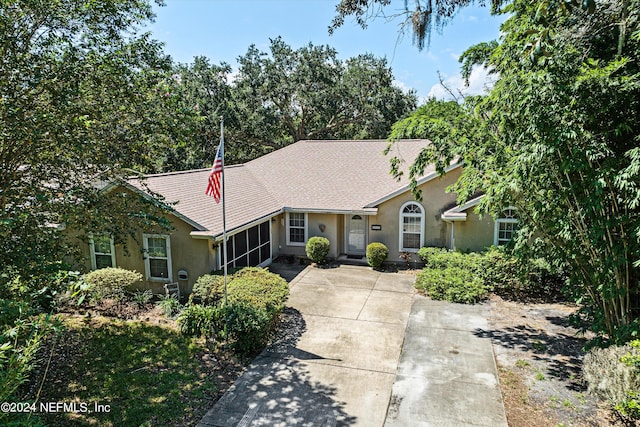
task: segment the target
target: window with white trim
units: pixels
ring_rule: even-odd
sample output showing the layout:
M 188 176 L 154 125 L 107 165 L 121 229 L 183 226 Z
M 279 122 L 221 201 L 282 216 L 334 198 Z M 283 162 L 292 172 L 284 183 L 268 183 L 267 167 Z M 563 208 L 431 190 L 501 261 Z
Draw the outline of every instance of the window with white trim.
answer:
M 172 281 L 171 251 L 170 244 L 170 237 L 167 235 L 147 234 L 143 234 L 143 244 L 146 275 L 148 280 L 155 280 L 168 282 Z
M 407 252 L 417 252 L 424 244 L 424 209 L 418 202 L 406 202 L 400 209 L 400 244 L 399 242 L 400 251 Z
M 503 210 L 500 217 L 495 220 L 494 237 L 494 246 L 500 246 L 508 244 L 514 236 L 518 227 L 518 221 L 516 209 L 511 207 Z
M 287 228 L 286 233 L 287 241 L 287 245 L 296 246 L 304 246 L 307 240 L 307 227 L 308 219 L 306 213 L 288 212 L 286 220 Z
M 113 238 L 109 235 L 97 235 L 90 235 L 90 246 L 92 269 L 95 270 L 103 268 L 114 267 L 116 266 L 115 253 L 115 248 Z

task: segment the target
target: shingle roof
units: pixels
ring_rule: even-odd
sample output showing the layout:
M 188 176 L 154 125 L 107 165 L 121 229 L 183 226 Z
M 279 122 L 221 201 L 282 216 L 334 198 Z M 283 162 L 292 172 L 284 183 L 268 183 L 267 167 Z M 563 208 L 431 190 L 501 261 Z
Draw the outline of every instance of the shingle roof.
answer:
M 396 155 L 409 165 L 429 141 L 423 140 L 403 140 L 394 145 L 389 156 L 384 156 L 383 151 L 388 143 L 384 140 L 338 140 L 322 141 L 314 140 L 295 143 L 242 165 L 229 166 L 225 168 L 225 185 L 227 229 L 231 230 L 284 209 L 334 211 L 360 211 L 373 202 L 408 186 L 406 176 L 399 183 L 389 173 L 391 156 Z M 209 169 L 151 175 L 144 177 L 144 186 L 138 179 L 130 179 L 128 183 L 145 192 L 145 184 L 149 190 L 163 196 L 167 202 L 176 202 L 174 208 L 178 214 L 189 219 L 197 230 L 216 235 L 222 233 L 222 206 L 205 194 Z M 426 170 L 425 175 L 434 171 Z

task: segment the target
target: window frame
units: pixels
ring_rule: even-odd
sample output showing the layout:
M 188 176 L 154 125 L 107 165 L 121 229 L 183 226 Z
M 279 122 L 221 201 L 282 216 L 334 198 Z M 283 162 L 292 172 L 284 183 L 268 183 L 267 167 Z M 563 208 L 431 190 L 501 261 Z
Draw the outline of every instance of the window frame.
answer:
M 424 246 L 425 224 L 425 209 L 423 205 L 415 201 L 410 201 L 403 203 L 399 210 L 399 251 L 404 252 L 417 253 L 420 248 Z M 404 217 L 413 218 L 420 218 L 419 247 L 417 248 L 404 248 L 404 237 L 405 233 L 404 228 Z M 404 213 L 405 208 L 411 205 L 416 205 L 420 210 L 420 214 L 410 213 Z M 418 233 L 409 233 L 413 235 Z
M 289 246 L 305 246 L 308 239 L 308 213 L 298 212 L 287 212 L 285 222 L 286 220 L 286 244 Z M 304 242 L 295 242 L 291 241 L 291 229 L 303 229 L 304 237 Z M 302 215 L 304 222 L 303 226 L 291 226 L 290 220 L 291 218 L 291 214 Z
M 113 236 L 106 234 L 95 234 L 95 236 L 92 232 L 89 236 L 89 242 L 91 262 L 91 266 L 92 270 L 98 270 L 97 264 L 96 255 L 111 255 L 111 267 L 116 267 L 116 263 L 115 246 Z M 100 236 L 109 237 L 110 241 L 110 247 L 111 253 L 109 254 L 96 251 L 95 247 L 95 243 L 94 236 L 96 237 Z
M 143 248 L 146 278 L 148 281 L 154 281 L 170 283 L 173 282 L 173 275 L 171 257 L 171 247 L 170 236 L 165 234 L 151 234 L 143 233 Z M 159 238 L 165 240 L 167 267 L 167 278 L 151 276 L 150 258 L 148 240 L 150 238 Z M 164 257 L 152 257 L 155 259 L 164 259 Z
M 512 235 L 508 240 L 499 238 L 500 228 L 500 224 L 518 224 L 519 220 L 516 215 L 517 215 L 517 208 L 510 206 L 501 211 L 501 215 L 508 211 L 512 211 L 511 216 L 501 216 L 495 220 L 494 225 L 494 241 L 493 243 L 495 247 L 507 245 L 512 239 L 517 231 L 517 227 L 511 231 Z

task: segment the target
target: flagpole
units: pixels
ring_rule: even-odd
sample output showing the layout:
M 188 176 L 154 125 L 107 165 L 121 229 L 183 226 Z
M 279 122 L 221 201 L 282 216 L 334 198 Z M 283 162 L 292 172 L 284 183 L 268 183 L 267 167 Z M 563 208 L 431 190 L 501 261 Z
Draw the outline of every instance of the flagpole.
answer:
M 224 280 L 224 303 L 226 307 L 228 305 L 227 296 L 227 258 L 228 260 L 227 251 L 226 217 L 226 209 L 225 184 L 224 161 L 224 118 L 221 116 L 220 123 L 220 143 L 222 154 L 221 159 L 222 163 L 221 184 L 221 197 L 222 201 L 223 223 L 223 264 L 224 262 L 223 270 Z

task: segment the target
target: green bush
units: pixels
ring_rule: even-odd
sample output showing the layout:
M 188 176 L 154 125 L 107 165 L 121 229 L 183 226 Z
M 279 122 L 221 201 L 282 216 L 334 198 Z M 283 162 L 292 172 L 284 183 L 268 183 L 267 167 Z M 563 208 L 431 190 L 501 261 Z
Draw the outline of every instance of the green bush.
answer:
M 588 384 L 588 390 L 595 395 L 610 402 L 614 409 L 624 417 L 634 420 L 640 420 L 640 399 L 638 395 L 640 388 L 640 341 L 636 340 L 629 345 L 619 346 L 611 346 L 607 348 L 594 348 L 585 356 L 583 364 L 583 375 Z
M 548 263 L 541 259 L 533 259 L 521 260 L 505 251 L 503 247 L 493 247 L 483 254 L 480 272 L 482 279 L 496 294 L 506 299 L 521 301 L 555 301 L 562 300 L 564 295 L 562 290 L 565 280 L 563 272 L 554 270 Z
M 212 305 L 191 304 L 184 309 L 179 319 L 183 333 L 193 335 L 204 335 L 216 339 L 221 339 L 227 337 L 233 350 L 244 355 L 251 355 L 264 346 L 275 330 L 289 292 L 288 283 L 280 276 L 262 268 L 250 267 L 240 270 L 228 278 L 228 306 L 222 306 L 222 301 L 220 285 L 224 279 L 218 276 L 205 277 L 198 280 L 200 284 L 194 287 L 194 291 L 202 301 Z
M 321 237 L 316 236 L 309 239 L 306 245 L 306 253 L 308 258 L 314 263 L 321 264 L 325 261 L 330 249 L 330 243 L 327 238 Z
M 185 307 L 178 318 L 177 321 L 180 326 L 181 333 L 190 336 L 204 336 L 208 337 L 221 338 L 224 330 L 224 309 L 220 307 L 209 306 L 205 306 L 198 304 L 193 304 Z
M 426 268 L 417 275 L 416 284 L 417 288 L 425 291 L 430 298 L 437 300 L 444 300 L 459 303 L 475 303 L 484 300 L 488 296 L 488 292 L 481 279 L 471 271 L 457 267 L 449 267 L 444 269 Z
M 84 281 L 91 286 L 92 298 L 99 300 L 105 298 L 111 298 L 120 301 L 126 299 L 128 289 L 135 284 L 142 281 L 142 276 L 139 272 L 127 270 L 119 268 L 104 268 L 90 272 L 84 276 Z
M 377 242 L 373 242 L 366 246 L 366 256 L 368 264 L 375 269 L 379 269 L 387 257 L 389 253 L 388 248 L 382 243 Z
M 275 332 L 273 314 L 263 307 L 258 307 L 246 302 L 236 302 L 225 307 L 224 311 L 227 330 L 227 335 L 234 350 L 243 355 L 252 355 L 264 347 L 267 343 L 272 333 Z
M 435 269 L 441 269 L 454 267 L 456 268 L 467 269 L 477 274 L 482 268 L 482 255 L 475 253 L 464 254 L 459 252 L 450 251 L 444 248 L 424 247 L 418 251 L 418 255 L 425 263 L 425 267 Z
M 157 304 L 163 312 L 167 317 L 172 317 L 179 313 L 182 308 L 182 306 L 179 301 L 177 296 L 175 294 L 171 295 L 159 295 L 160 300 Z
M 251 267 L 242 269 L 232 277 L 228 284 L 228 297 L 229 303 L 247 303 L 259 308 L 264 308 L 274 315 L 280 314 L 283 308 L 289 293 L 288 283 L 279 275 L 272 273 L 265 269 L 256 267 Z
M 224 276 L 206 274 L 198 278 L 194 285 L 192 293 L 190 296 L 190 301 L 198 302 L 204 305 L 215 305 L 224 299 Z
M 153 298 L 153 294 L 151 290 L 147 289 L 148 290 L 138 290 L 134 292 L 132 299 L 140 308 L 145 308 Z

